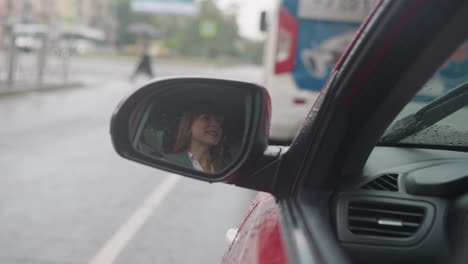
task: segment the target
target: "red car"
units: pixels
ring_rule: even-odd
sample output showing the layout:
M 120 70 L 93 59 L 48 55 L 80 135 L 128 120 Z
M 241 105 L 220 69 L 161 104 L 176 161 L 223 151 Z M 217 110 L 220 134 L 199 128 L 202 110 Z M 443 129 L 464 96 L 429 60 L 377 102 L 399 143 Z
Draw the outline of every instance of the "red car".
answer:
M 125 158 L 160 169 L 208 182 L 222 182 L 260 191 L 222 263 L 467 263 L 465 242 L 468 237 L 468 48 L 465 43 L 468 33 L 468 1 L 410 0 L 385 0 L 378 2 L 334 70 L 294 141 L 289 147 L 268 146 L 270 111 L 269 95 L 263 87 L 239 81 L 188 77 L 157 80 L 134 92 L 119 105 L 111 121 L 112 141 L 117 152 Z

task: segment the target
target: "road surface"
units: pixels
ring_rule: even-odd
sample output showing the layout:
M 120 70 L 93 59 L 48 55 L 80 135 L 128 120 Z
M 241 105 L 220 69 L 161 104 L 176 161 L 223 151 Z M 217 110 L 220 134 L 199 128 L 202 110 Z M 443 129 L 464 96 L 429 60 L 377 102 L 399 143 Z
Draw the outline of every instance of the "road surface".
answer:
M 227 228 L 238 227 L 254 196 L 255 192 L 223 184 L 209 184 L 177 176 L 119 158 L 112 148 L 109 135 L 109 121 L 115 106 L 122 97 L 135 89 L 143 80 L 132 83 L 127 80 L 136 62 L 123 59 L 79 58 L 71 66 L 71 77 L 87 83 L 84 87 L 60 91 L 24 94 L 0 98 L 0 169 L 0 263 L 219 263 L 228 245 L 225 239 Z M 260 68 L 253 66 L 218 67 L 210 65 L 157 63 L 154 68 L 159 76 L 164 76 L 188 74 L 259 81 Z

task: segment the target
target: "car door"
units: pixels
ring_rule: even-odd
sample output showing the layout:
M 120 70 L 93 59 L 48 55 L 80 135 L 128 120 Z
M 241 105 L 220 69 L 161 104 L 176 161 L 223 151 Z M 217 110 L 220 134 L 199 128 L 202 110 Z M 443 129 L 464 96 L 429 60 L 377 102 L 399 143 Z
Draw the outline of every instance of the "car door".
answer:
M 463 25 L 467 25 L 468 5 L 467 1 L 421 1 L 388 0 L 378 2 L 372 14 L 367 18 L 353 42 L 335 68 L 316 103 L 308 115 L 300 132 L 282 159 L 276 184 L 276 204 L 266 197 L 255 205 L 247 217 L 224 262 L 229 263 L 347 263 L 351 260 L 337 234 L 341 220 L 337 219 L 338 211 L 336 204 L 340 191 L 351 184 L 349 179 L 362 173 L 363 167 L 379 138 L 398 113 L 451 53 L 466 39 L 467 33 Z M 265 243 L 258 231 L 268 224 L 274 234 L 275 222 L 279 223 L 279 234 Z M 273 252 L 279 249 L 280 253 L 274 258 L 259 252 Z M 247 253 L 241 249 L 251 248 L 250 245 L 256 245 L 254 252 Z M 230 258 L 236 254 L 245 257 L 238 262 Z M 362 248 L 362 254 L 376 252 Z M 287 256 L 281 257 L 282 246 Z

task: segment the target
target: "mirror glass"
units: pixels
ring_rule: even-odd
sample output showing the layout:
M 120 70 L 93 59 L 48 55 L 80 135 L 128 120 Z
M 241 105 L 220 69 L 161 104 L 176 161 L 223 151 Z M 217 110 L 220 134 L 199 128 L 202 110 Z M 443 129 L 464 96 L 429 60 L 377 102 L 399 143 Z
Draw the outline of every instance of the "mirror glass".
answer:
M 131 118 L 129 126 L 132 145 L 136 151 L 152 158 L 194 170 L 210 174 L 217 174 L 239 159 L 241 150 L 245 143 L 251 111 L 252 99 L 249 90 L 239 87 L 234 87 L 202 83 L 180 82 L 157 89 L 158 92 L 148 96 L 136 109 Z

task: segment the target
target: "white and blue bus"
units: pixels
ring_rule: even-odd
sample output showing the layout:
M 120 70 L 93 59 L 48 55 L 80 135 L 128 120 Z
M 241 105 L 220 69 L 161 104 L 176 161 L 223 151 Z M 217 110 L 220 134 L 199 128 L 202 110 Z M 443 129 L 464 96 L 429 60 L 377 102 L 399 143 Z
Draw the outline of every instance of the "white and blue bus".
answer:
M 311 108 L 334 66 L 355 34 L 361 23 L 374 6 L 376 0 L 280 0 L 272 11 L 267 16 L 262 15 L 261 27 L 267 31 L 264 52 L 264 72 L 262 80 L 264 86 L 268 89 L 272 99 L 272 120 L 270 138 L 274 141 L 289 141 L 294 138 L 308 111 Z

